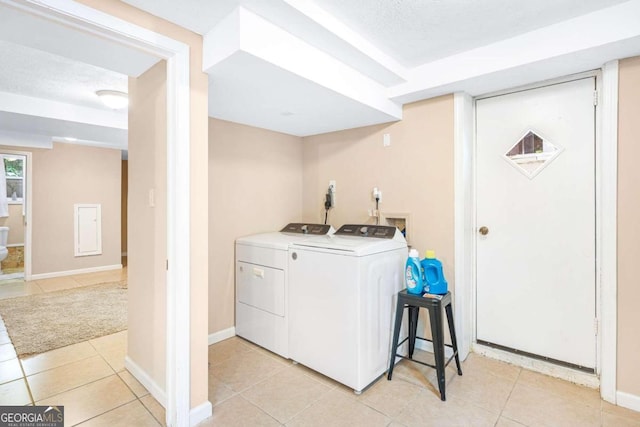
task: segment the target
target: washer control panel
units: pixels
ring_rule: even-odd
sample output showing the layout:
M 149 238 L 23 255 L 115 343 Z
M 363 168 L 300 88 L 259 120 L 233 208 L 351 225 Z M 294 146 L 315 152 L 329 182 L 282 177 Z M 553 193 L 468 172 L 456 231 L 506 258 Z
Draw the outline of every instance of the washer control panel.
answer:
M 330 230 L 331 226 L 324 224 L 316 224 L 294 223 L 290 223 L 283 228 L 280 232 L 293 233 L 298 234 L 321 235 L 326 235 Z
M 359 225 L 355 224 L 345 224 L 336 231 L 335 235 L 344 235 L 366 237 L 372 237 L 388 239 L 393 239 L 397 229 L 393 226 L 387 226 L 363 224 Z

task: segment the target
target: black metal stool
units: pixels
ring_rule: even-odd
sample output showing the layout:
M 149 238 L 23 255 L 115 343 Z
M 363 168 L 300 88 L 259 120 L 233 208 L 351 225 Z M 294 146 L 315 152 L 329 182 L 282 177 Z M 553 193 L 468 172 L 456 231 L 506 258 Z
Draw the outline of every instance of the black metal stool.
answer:
M 462 375 L 461 367 L 459 359 L 451 301 L 451 293 L 439 295 L 426 294 L 422 296 L 409 294 L 406 289 L 399 292 L 396 310 L 395 323 L 390 362 L 388 373 L 388 380 L 391 380 L 396 358 L 400 357 L 436 369 L 439 390 L 442 402 L 446 400 L 445 393 L 445 367 L 455 358 L 458 375 Z M 435 366 L 430 364 L 413 359 L 416 339 L 433 342 Z M 419 311 L 420 307 L 426 308 L 429 312 L 432 340 L 416 336 Z M 409 308 L 409 335 L 398 343 L 404 310 L 405 308 Z M 443 307 L 445 308 L 452 345 L 444 344 L 444 338 L 442 312 Z M 409 344 L 408 358 L 397 353 L 397 349 L 408 340 Z M 445 362 L 444 346 L 453 348 L 453 355 Z

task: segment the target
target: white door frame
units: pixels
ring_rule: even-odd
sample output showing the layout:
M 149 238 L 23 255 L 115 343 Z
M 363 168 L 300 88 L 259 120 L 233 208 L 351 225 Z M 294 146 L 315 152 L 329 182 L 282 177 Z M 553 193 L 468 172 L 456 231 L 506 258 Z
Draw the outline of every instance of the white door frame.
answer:
M 31 280 L 32 271 L 31 258 L 32 253 L 31 250 L 32 234 L 31 230 L 32 210 L 32 153 L 28 151 L 10 150 L 1 149 L 1 154 L 11 154 L 24 156 L 26 164 L 26 174 L 24 178 L 26 181 L 23 198 L 24 213 L 25 217 L 23 222 L 26 224 L 24 230 L 24 277 L 25 281 Z
M 0 0 L 1 3 L 63 24 L 146 52 L 166 60 L 167 64 L 167 251 L 168 267 L 167 271 L 166 342 L 166 420 L 168 427 L 190 426 L 190 273 L 190 97 L 189 74 L 189 46 L 181 42 L 70 0 Z
M 616 223 L 617 201 L 617 170 L 618 60 L 604 64 L 598 83 L 599 98 L 597 108 L 596 129 L 596 304 L 599 322 L 598 331 L 597 371 L 599 375 L 601 396 L 605 400 L 616 404 L 617 318 L 617 281 L 616 261 L 617 227 Z M 476 188 L 475 98 L 465 93 L 455 93 L 454 98 L 454 168 L 455 216 L 454 220 L 455 240 L 455 321 L 461 356 L 465 359 L 475 342 L 476 318 L 475 308 L 476 300 Z M 574 76 L 529 86 L 535 87 L 572 80 Z M 584 75 L 598 75 L 593 71 Z

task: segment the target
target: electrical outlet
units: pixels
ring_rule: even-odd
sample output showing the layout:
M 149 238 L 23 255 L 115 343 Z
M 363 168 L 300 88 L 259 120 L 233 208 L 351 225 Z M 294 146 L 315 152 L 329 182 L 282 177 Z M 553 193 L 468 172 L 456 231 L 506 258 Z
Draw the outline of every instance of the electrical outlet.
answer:
M 391 138 L 390 134 L 384 134 L 383 137 L 383 147 L 389 147 L 391 144 Z
M 377 198 L 379 202 L 380 201 L 382 200 L 382 192 L 378 187 L 374 187 L 372 192 L 372 196 L 374 200 Z
M 330 180 L 328 185 L 332 190 L 332 192 L 336 193 L 336 181 L 334 180 Z

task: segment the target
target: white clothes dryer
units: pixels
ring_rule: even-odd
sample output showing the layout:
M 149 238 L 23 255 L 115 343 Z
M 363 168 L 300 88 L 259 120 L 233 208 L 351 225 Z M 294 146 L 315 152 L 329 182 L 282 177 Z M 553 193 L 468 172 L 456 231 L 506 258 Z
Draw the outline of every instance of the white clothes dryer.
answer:
M 403 272 L 408 253 L 406 239 L 396 227 L 369 225 L 344 225 L 334 235 L 292 243 L 289 250 L 289 301 L 290 337 L 289 344 L 290 356 L 293 360 L 348 386 L 358 393 L 386 371 L 389 365 L 394 310 L 397 293 L 404 288 Z
M 278 232 L 264 233 L 243 237 L 236 240 L 236 334 L 286 358 L 289 358 L 288 341 L 289 337 L 288 330 L 288 264 L 287 259 L 289 246 L 296 241 L 306 240 L 327 235 L 335 231 L 330 225 L 291 223 Z

